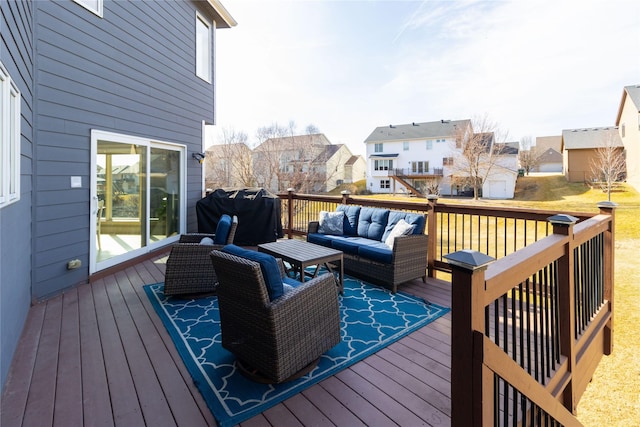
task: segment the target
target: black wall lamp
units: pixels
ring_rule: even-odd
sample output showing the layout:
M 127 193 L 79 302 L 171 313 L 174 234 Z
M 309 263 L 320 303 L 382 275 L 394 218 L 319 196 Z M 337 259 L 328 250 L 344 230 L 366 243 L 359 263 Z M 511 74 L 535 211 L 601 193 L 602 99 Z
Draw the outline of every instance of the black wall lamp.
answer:
M 205 153 L 195 152 L 193 153 L 192 154 L 192 158 L 195 159 L 201 164 L 204 162 L 205 157 Z

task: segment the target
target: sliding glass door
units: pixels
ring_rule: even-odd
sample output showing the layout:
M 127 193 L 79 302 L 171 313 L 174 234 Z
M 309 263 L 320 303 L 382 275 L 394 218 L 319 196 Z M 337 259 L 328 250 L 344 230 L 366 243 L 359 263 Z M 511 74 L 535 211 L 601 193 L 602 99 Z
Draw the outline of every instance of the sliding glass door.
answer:
M 184 228 L 184 146 L 158 142 L 141 138 L 98 131 L 92 131 L 93 158 L 91 235 L 95 237 L 91 241 L 91 273 L 145 253 L 154 248 L 175 240 Z

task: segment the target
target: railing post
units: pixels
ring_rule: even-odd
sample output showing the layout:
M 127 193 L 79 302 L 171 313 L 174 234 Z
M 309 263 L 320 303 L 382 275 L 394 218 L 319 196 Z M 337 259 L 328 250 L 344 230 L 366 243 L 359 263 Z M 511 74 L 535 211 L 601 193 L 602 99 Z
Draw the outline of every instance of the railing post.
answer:
M 614 257 L 615 247 L 615 216 L 614 212 L 617 204 L 613 202 L 606 201 L 601 202 L 597 205 L 600 210 L 600 214 L 611 215 L 610 227 L 604 235 L 604 269 L 605 274 L 604 279 L 604 298 L 609 302 L 609 310 L 611 317 L 604 330 L 604 354 L 609 355 L 613 352 L 614 306 L 614 271 L 615 261 Z
M 342 200 L 341 203 L 345 205 L 349 203 L 349 201 L 350 191 L 346 190 L 342 190 L 344 191 L 341 191 Z
M 293 221 L 294 215 L 293 210 L 294 212 L 293 198 L 294 190 L 293 188 L 289 188 L 287 189 L 288 195 L 288 229 L 287 236 L 288 234 L 288 239 L 292 239 L 293 237 Z
M 558 261 L 558 305 L 560 336 L 560 353 L 568 358 L 568 370 L 571 377 L 563 392 L 562 403 L 568 410 L 575 414 L 577 403 L 576 393 L 574 393 L 574 384 L 573 375 L 576 365 L 576 353 L 575 349 L 576 339 L 576 305 L 575 292 L 574 261 L 573 228 L 578 219 L 570 215 L 559 214 L 549 217 L 548 221 L 552 223 L 554 234 L 569 236 L 564 255 Z
M 436 277 L 436 271 L 434 267 L 436 257 L 437 245 L 438 241 L 436 208 L 438 196 L 434 194 L 427 195 L 428 204 L 427 225 L 427 233 L 429 237 L 427 244 L 427 257 L 428 277 Z
M 483 405 L 485 398 L 491 399 L 491 396 L 483 396 L 483 380 L 490 381 L 490 378 L 483 378 L 483 364 L 482 343 L 476 338 L 485 332 L 485 308 L 483 300 L 486 266 L 495 259 L 477 251 L 463 250 L 444 256 L 452 267 L 452 308 L 451 345 L 451 423 L 453 427 L 466 426 L 482 426 L 483 416 Z M 493 410 L 493 405 L 489 405 L 486 410 Z

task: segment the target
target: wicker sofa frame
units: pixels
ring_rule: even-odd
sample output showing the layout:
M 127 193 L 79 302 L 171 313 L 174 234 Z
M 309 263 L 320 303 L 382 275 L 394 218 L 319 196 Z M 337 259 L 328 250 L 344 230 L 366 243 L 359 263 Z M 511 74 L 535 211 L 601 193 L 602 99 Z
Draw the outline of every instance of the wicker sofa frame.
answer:
M 223 347 L 232 352 L 243 365 L 255 369 L 266 382 L 280 383 L 295 378 L 298 373 L 314 363 L 322 354 L 340 342 L 340 315 L 335 280 L 332 274 L 324 274 L 303 283 L 274 301 L 270 301 L 260 265 L 256 262 L 214 249 L 209 255 L 219 278 L 217 293 L 220 311 Z M 283 261 L 279 260 L 281 275 L 284 276 Z
M 427 250 L 428 236 L 424 234 L 407 235 L 396 237 L 393 246 L 391 264 L 383 263 L 353 254 L 343 253 L 344 273 L 360 278 L 369 282 L 389 288 L 395 293 L 399 284 L 415 279 L 420 278 L 426 283 L 427 271 Z M 313 221 L 308 224 L 308 234 L 318 233 L 319 221 Z
M 166 263 L 164 294 L 168 296 L 183 296 L 199 294 L 207 294 L 215 292 L 218 280 L 209 255 L 212 250 L 219 249 L 224 245 L 208 245 L 200 244 L 201 240 L 206 237 L 214 239 L 216 234 L 198 233 L 182 234 L 178 243 L 174 244 Z M 233 217 L 226 244 L 233 243 L 238 223 L 237 218 Z

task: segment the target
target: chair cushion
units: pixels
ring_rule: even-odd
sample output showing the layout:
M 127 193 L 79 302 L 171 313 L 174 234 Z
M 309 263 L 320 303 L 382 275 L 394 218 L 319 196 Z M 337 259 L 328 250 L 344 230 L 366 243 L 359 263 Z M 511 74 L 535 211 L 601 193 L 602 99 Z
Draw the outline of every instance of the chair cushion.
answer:
M 343 234 L 347 236 L 357 236 L 357 228 L 359 216 L 361 208 L 360 206 L 350 205 L 339 205 L 336 209 L 336 211 L 344 212 Z
M 300 282 L 292 278 L 286 276 L 282 279 L 283 281 L 283 286 L 284 292 L 285 294 L 290 291 L 296 288 L 302 284 L 302 282 Z
M 217 225 L 214 238 L 214 244 L 226 244 L 229 234 L 231 228 L 232 220 L 230 216 L 226 214 L 223 214 L 220 219 Z
M 385 241 L 384 240 L 385 245 L 392 249 L 394 244 L 395 238 L 396 237 L 404 235 L 408 235 L 412 233 L 415 227 L 415 226 L 408 223 L 403 219 L 400 219 L 396 224 L 392 230 L 388 235 Z
M 209 237 L 205 237 L 203 238 L 202 238 L 199 244 L 202 245 L 206 245 L 213 246 L 214 244 L 214 240 Z
M 319 218 L 319 225 L 318 232 L 322 234 L 335 235 L 343 235 L 344 212 L 334 212 L 320 211 Z
M 389 214 L 389 209 L 362 207 L 360 213 L 358 222 L 357 233 L 358 236 L 367 238 L 372 240 L 381 241 L 384 232 L 386 227 Z
M 246 249 L 231 244 L 225 246 L 222 250 L 224 252 L 254 261 L 260 264 L 261 269 L 271 302 L 284 294 L 283 283 L 280 269 L 276 260 L 273 256 L 264 253 Z

